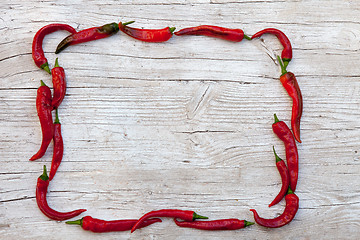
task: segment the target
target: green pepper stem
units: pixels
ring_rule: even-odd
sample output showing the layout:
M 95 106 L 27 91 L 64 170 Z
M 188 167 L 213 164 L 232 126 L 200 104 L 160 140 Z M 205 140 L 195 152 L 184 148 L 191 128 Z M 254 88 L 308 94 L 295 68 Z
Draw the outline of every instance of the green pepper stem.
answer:
M 48 62 L 45 63 L 40 66 L 43 70 L 44 70 L 50 74 L 51 74 L 50 67 L 49 69 Z
M 83 218 L 80 219 L 72 221 L 67 221 L 64 223 L 74 225 L 78 225 L 82 226 L 83 222 Z
M 282 161 L 282 160 L 277 154 L 273 145 L 273 151 L 276 159 L 276 163 Z
M 174 27 L 169 27 L 170 32 L 173 33 L 174 32 L 176 28 Z
M 274 114 L 274 119 L 275 119 L 274 123 L 280 122 L 280 121 L 277 116 L 278 115 Z
M 288 65 L 291 60 L 291 59 L 286 58 L 282 58 L 283 63 L 285 68 L 287 68 Z
M 287 193 L 288 194 L 294 194 L 294 193 L 290 187 L 289 186 Z
M 42 86 L 48 86 L 41 80 L 40 79 L 41 85 Z
M 112 35 L 118 32 L 119 30 L 119 26 L 116 22 L 112 23 L 106 24 L 100 27 L 99 30 L 100 32 L 110 35 Z
M 193 215 L 193 220 L 198 219 L 208 219 L 208 217 L 199 215 L 198 214 L 194 212 Z
M 39 178 L 44 181 L 47 181 L 49 178 L 47 174 L 47 172 L 46 165 L 44 165 L 43 169 L 43 173 Z
M 56 58 L 54 67 L 60 67 L 58 63 L 58 58 Z
M 55 119 L 54 124 L 60 124 L 59 118 L 58 115 L 58 110 L 56 107 L 55 112 Z
M 248 36 L 245 34 L 244 33 L 244 38 L 247 40 L 251 41 L 252 39 L 252 38 Z
M 245 227 L 255 224 L 254 222 L 250 222 L 245 220 L 244 219 Z
M 287 73 L 286 66 L 284 66 L 284 64 L 280 57 L 281 56 L 277 56 L 277 58 L 281 68 L 281 76 Z
M 120 23 L 124 26 L 134 23 L 136 21 L 128 21 L 130 22 Z

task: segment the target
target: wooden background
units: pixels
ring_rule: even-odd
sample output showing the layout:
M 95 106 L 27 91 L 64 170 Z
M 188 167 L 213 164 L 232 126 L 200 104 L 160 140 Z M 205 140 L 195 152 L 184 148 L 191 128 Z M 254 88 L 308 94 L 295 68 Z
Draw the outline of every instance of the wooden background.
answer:
M 356 239 L 360 234 L 360 56 L 360 2 L 348 0 L 319 1 L 315 0 L 282 1 L 198 0 L 157 1 L 153 0 L 37 1 L 1 0 L 0 7 L 0 232 L 1 239 Z M 45 163 L 49 169 L 52 156 L 52 144 L 43 159 L 33 162 L 27 161 L 37 150 L 41 141 L 41 132 L 35 106 L 36 91 L 42 79 L 52 87 L 50 75 L 35 66 L 31 56 L 31 46 L 34 33 L 44 25 L 57 22 L 69 24 L 79 30 L 108 23 L 135 20 L 133 27 L 156 28 L 174 26 L 178 29 L 205 24 L 243 29 L 249 36 L 266 27 L 279 28 L 287 34 L 292 42 L 294 59 L 287 68 L 296 74 L 304 99 L 304 110 L 301 129 L 303 143 L 298 144 L 300 166 L 298 187 L 296 192 L 300 199 L 300 208 L 293 222 L 281 229 L 266 229 L 258 225 L 236 231 L 209 232 L 176 227 L 170 218 L 134 233 L 124 232 L 97 234 L 47 218 L 36 208 L 35 185 Z M 70 47 L 56 56 L 53 49 L 68 33 L 57 32 L 45 37 L 44 50 L 52 68 L 57 56 L 67 75 L 67 94 L 59 110 L 65 148 L 63 162 L 49 188 L 48 201 L 53 208 L 60 211 L 87 208 L 87 212 L 76 219 L 86 215 L 104 219 L 138 218 L 148 211 L 165 208 L 191 209 L 212 219 L 237 218 L 254 221 L 249 208 L 256 208 L 263 217 L 271 218 L 283 213 L 284 201 L 271 208 L 266 207 L 281 187 L 272 150 L 273 144 L 279 155 L 285 158 L 282 142 L 272 133 L 273 114 L 290 124 L 291 101 L 278 80 L 280 69 L 269 56 L 280 54 L 282 48 L 273 36 L 265 36 L 260 40 L 235 43 L 204 37 L 174 37 L 165 43 L 143 43 L 120 33 L 109 38 Z

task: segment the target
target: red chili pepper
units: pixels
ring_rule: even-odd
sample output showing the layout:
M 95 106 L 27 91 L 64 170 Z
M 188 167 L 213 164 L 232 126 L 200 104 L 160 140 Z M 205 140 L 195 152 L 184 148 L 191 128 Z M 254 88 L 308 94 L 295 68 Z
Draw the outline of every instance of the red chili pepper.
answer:
M 142 224 L 145 220 L 156 217 L 162 217 L 179 218 L 185 221 L 193 221 L 196 219 L 206 219 L 208 218 L 200 215 L 199 215 L 193 211 L 186 210 L 170 209 L 161 209 L 163 210 L 152 211 L 147 213 L 140 218 L 136 224 L 132 227 L 131 232 L 133 232 L 137 229 L 139 228 L 140 224 Z
M 291 222 L 295 216 L 299 207 L 299 199 L 296 194 L 292 192 L 290 188 L 289 189 L 288 193 L 285 197 L 286 202 L 286 206 L 283 213 L 279 216 L 273 219 L 266 219 L 259 217 L 259 216 L 255 209 L 251 209 L 249 210 L 253 212 L 256 223 L 262 226 L 272 228 L 276 228 L 281 227 Z
M 177 226 L 205 230 L 235 230 L 243 228 L 254 224 L 253 222 L 249 222 L 245 220 L 233 219 L 223 219 L 208 221 L 192 221 L 194 222 L 181 221 L 181 222 L 174 219 L 174 223 L 175 222 Z
M 50 173 L 49 176 L 49 180 L 51 181 L 55 175 L 59 166 L 60 166 L 63 156 L 63 141 L 61 133 L 61 124 L 58 117 L 58 111 L 56 108 L 54 127 L 54 133 L 53 140 L 54 144 L 53 151 L 53 155 Z
M 276 115 L 274 113 L 275 121 L 272 125 L 273 131 L 279 138 L 281 140 L 282 140 L 285 146 L 287 165 L 290 178 L 290 187 L 293 192 L 294 190 L 295 192 L 297 183 L 298 177 L 298 160 L 299 162 L 298 152 L 295 140 L 293 135 L 291 131 L 288 127 L 285 122 L 281 121 L 280 122 Z
M 303 108 L 303 101 L 301 91 L 295 76 L 293 73 L 289 72 L 286 71 L 286 67 L 283 64 L 280 58 L 278 56 L 278 60 L 281 67 L 282 74 L 280 77 L 280 81 L 287 92 L 292 99 L 293 104 L 292 107 L 291 125 L 295 139 L 300 143 L 301 143 L 300 136 L 300 122 L 302 114 Z
M 66 86 L 65 73 L 63 68 L 59 66 L 58 62 L 58 58 L 56 58 L 55 65 L 53 69 L 51 71 L 52 75 L 53 91 L 52 107 L 55 109 L 59 107 L 65 96 L 66 90 Z
M 44 52 L 42 46 L 43 40 L 46 35 L 54 32 L 60 30 L 64 30 L 69 32 L 73 34 L 77 31 L 72 27 L 66 24 L 50 24 L 43 27 L 39 30 L 37 32 L 34 37 L 32 45 L 32 56 L 35 63 L 38 67 L 43 69 L 50 74 L 51 73 L 48 64 L 47 60 L 44 54 Z
M 276 160 L 276 165 L 282 180 L 282 186 L 280 191 L 273 201 L 269 204 L 269 208 L 270 207 L 280 202 L 286 194 L 289 187 L 290 179 L 289 173 L 286 165 L 284 161 L 276 154 L 275 149 L 273 146 L 273 150 Z
M 242 29 L 233 29 L 215 26 L 207 25 L 199 25 L 201 26 L 186 28 L 182 29 L 174 33 L 174 34 L 178 36 L 187 35 L 201 35 L 218 38 L 226 40 L 235 42 L 239 42 L 246 38 L 247 40 L 251 40 L 251 38 L 245 35 Z
M 37 153 L 33 155 L 30 159 L 30 161 L 32 161 L 41 158 L 45 153 L 48 147 L 48 146 L 53 138 L 54 129 L 51 111 L 52 111 L 51 100 L 51 91 L 49 87 L 45 85 L 45 84 L 42 80 L 41 82 L 41 86 L 38 88 L 37 93 L 36 104 L 37 112 L 40 122 L 42 133 L 42 142 L 40 148 Z
M 76 33 L 70 35 L 62 40 L 57 47 L 55 54 L 59 53 L 67 47 L 71 45 L 73 45 L 77 44 L 91 41 L 108 37 L 112 35 L 113 35 L 119 31 L 119 27 L 117 23 L 112 23 L 97 27 L 96 27 L 85 29 Z
M 54 220 L 61 221 L 69 219 L 79 215 L 80 214 L 85 211 L 87 210 L 85 209 L 80 209 L 69 212 L 59 212 L 53 209 L 48 206 L 47 199 L 46 197 L 49 183 L 49 179 L 46 171 L 46 167 L 44 164 L 44 171 L 42 175 L 38 178 L 36 190 L 36 198 L 37 204 L 42 213 L 48 217 L 49 218 Z
M 284 49 L 283 50 L 281 56 L 285 66 L 286 67 L 291 60 L 292 58 L 292 47 L 290 41 L 286 35 L 281 31 L 277 29 L 273 28 L 267 28 L 254 34 L 251 38 L 252 39 L 261 37 L 264 34 L 272 34 L 276 36 L 282 45 Z
M 79 225 L 85 230 L 94 232 L 99 233 L 105 232 L 122 231 L 126 231 L 131 230 L 131 228 L 135 225 L 138 220 L 137 219 L 121 220 L 117 220 L 107 221 L 99 219 L 93 218 L 90 216 L 86 216 L 81 219 L 73 221 L 68 221 L 65 223 L 70 224 Z M 154 218 L 144 221 L 138 228 L 142 228 L 150 225 L 157 222 L 162 222 L 162 220 L 158 218 Z
M 132 37 L 139 40 L 147 42 L 164 42 L 169 40 L 172 36 L 175 29 L 175 27 L 168 27 L 161 29 L 143 29 L 128 27 L 127 25 L 134 22 L 135 21 L 131 21 L 131 22 L 124 23 L 120 22 L 119 25 L 120 30 L 131 37 Z

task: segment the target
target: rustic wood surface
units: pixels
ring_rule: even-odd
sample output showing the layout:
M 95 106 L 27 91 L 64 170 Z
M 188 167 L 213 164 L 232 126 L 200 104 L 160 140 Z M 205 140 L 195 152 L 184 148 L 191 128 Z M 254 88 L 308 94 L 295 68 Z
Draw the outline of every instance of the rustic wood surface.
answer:
M 348 0 L 319 1 L 229 0 L 198 0 L 156 1 L 152 0 L 36 1 L 2 0 L 0 4 L 0 167 L 0 239 L 357 239 L 360 235 L 360 119 L 360 2 Z M 35 185 L 45 163 L 49 169 L 52 156 L 52 144 L 42 159 L 32 162 L 27 161 L 38 148 L 42 137 L 35 106 L 36 90 L 42 80 L 52 87 L 50 75 L 35 66 L 31 56 L 32 39 L 37 30 L 49 23 L 66 23 L 79 30 L 108 23 L 135 20 L 133 27 L 156 28 L 174 26 L 178 29 L 204 24 L 210 24 L 243 29 L 249 36 L 266 27 L 279 28 L 287 34 L 292 42 L 294 59 L 287 68 L 296 74 L 304 99 L 304 110 L 301 127 L 302 143 L 298 145 L 300 160 L 299 182 L 296 192 L 300 199 L 300 208 L 293 222 L 279 229 L 267 229 L 257 225 L 241 230 L 209 232 L 178 227 L 169 219 L 133 233 L 125 232 L 98 234 L 85 231 L 78 227 L 50 220 L 42 214 L 36 206 Z M 284 201 L 271 208 L 266 207 L 281 187 L 272 150 L 272 145 L 284 159 L 284 147 L 271 130 L 274 112 L 289 125 L 292 102 L 278 80 L 280 71 L 272 58 L 283 49 L 273 36 L 265 36 L 258 40 L 235 43 L 204 37 L 174 37 L 165 43 L 143 43 L 120 33 L 109 38 L 69 47 L 57 56 L 53 52 L 60 40 L 67 36 L 67 32 L 57 32 L 45 37 L 44 50 L 52 68 L 56 56 L 66 71 L 68 89 L 65 99 L 59 109 L 65 148 L 63 162 L 49 188 L 48 199 L 50 206 L 60 211 L 87 208 L 87 212 L 76 219 L 86 215 L 109 220 L 113 219 L 138 218 L 148 211 L 165 208 L 191 209 L 212 219 L 237 218 L 254 221 L 249 208 L 256 208 L 263 217 L 271 218 L 283 213 Z

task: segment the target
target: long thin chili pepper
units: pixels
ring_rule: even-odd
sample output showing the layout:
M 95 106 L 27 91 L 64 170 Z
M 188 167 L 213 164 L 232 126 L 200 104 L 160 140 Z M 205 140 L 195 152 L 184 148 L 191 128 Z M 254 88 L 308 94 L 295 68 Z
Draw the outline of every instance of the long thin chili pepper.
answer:
M 223 39 L 228 41 L 239 42 L 246 38 L 247 40 L 251 40 L 251 38 L 244 34 L 243 30 L 239 29 L 233 29 L 216 26 L 208 25 L 199 25 L 201 26 L 185 28 L 178 31 L 174 33 L 174 34 L 178 36 L 187 35 L 200 35 L 218 38 Z
M 290 178 L 290 186 L 291 190 L 295 192 L 298 178 L 298 160 L 299 162 L 298 152 L 295 140 L 293 135 L 291 131 L 288 127 L 285 122 L 281 121 L 277 118 L 276 114 L 274 114 L 275 121 L 272 125 L 273 131 L 279 138 L 279 139 L 283 141 L 285 147 L 287 166 Z
M 66 91 L 66 87 L 65 72 L 63 68 L 59 66 L 58 62 L 58 58 L 56 58 L 55 65 L 53 69 L 51 71 L 52 75 L 53 91 L 52 107 L 55 109 L 59 107 L 65 96 Z
M 282 45 L 283 46 L 283 50 L 281 56 L 285 66 L 285 69 L 290 61 L 291 61 L 292 57 L 292 47 L 290 41 L 286 35 L 281 31 L 277 29 L 273 28 L 266 28 L 256 33 L 251 37 L 252 39 L 261 37 L 264 34 L 271 34 L 276 36 Z
M 80 214 L 85 211 L 87 210 L 85 209 L 80 209 L 69 212 L 59 212 L 53 209 L 48 206 L 47 199 L 46 197 L 49 183 L 49 179 L 46 171 L 46 167 L 44 164 L 44 170 L 42 175 L 38 178 L 36 190 L 36 198 L 37 204 L 42 213 L 48 217 L 49 218 L 54 220 L 61 221 L 69 219 L 79 215 Z
M 290 187 L 287 194 L 285 197 L 286 202 L 286 206 L 283 213 L 279 216 L 273 219 L 266 219 L 259 217 L 259 216 L 255 209 L 251 209 L 249 210 L 253 212 L 255 221 L 258 224 L 262 226 L 272 228 L 276 228 L 281 227 L 291 222 L 295 216 L 298 210 L 299 206 L 299 199 L 297 195 L 291 191 Z
M 66 223 L 68 224 L 79 225 L 85 230 L 94 232 L 98 233 L 107 232 L 122 231 L 126 231 L 131 230 L 131 228 L 135 225 L 138 220 L 136 219 L 131 219 L 117 220 L 107 221 L 99 219 L 93 218 L 90 216 L 86 216 L 81 219 L 73 221 L 67 221 Z M 162 220 L 158 218 L 154 218 L 144 221 L 138 228 L 142 228 L 150 225 L 157 222 L 162 222 Z
M 289 187 L 290 179 L 289 173 L 286 165 L 284 161 L 276 154 L 275 149 L 273 146 L 273 150 L 275 157 L 276 161 L 276 165 L 278 170 L 281 177 L 282 182 L 282 186 L 280 191 L 276 197 L 274 199 L 269 205 L 269 207 L 270 207 L 280 202 L 286 194 Z
M 51 91 L 49 87 L 42 81 L 41 82 L 41 86 L 37 89 L 36 106 L 37 112 L 40 122 L 42 133 L 42 142 L 40 148 L 37 153 L 33 155 L 30 159 L 30 161 L 32 161 L 41 158 L 45 153 L 50 143 L 53 138 L 54 128 L 51 111 L 52 111 L 51 100 L 52 100 L 51 95 Z
M 181 221 L 181 222 L 174 219 L 174 221 L 176 225 L 182 227 L 199 229 L 204 230 L 234 230 L 241 229 L 254 224 L 253 222 L 249 222 L 245 220 L 233 219 L 223 219 L 208 221 L 195 221 L 191 222 L 185 221 Z
M 39 30 L 38 30 L 33 39 L 32 48 L 32 56 L 35 63 L 39 68 L 43 69 L 50 74 L 50 69 L 48 65 L 48 62 L 44 54 L 44 52 L 42 46 L 44 37 L 48 34 L 52 33 L 56 31 L 63 30 L 67 31 L 73 34 L 77 31 L 72 27 L 66 24 L 60 24 L 56 23 L 58 24 L 50 24 L 43 27 Z
M 120 30 L 131 37 L 136 39 L 139 40 L 147 42 L 164 42 L 169 40 L 172 36 L 174 31 L 175 31 L 175 27 L 168 27 L 161 29 L 144 29 L 134 28 L 127 26 L 129 24 L 134 22 L 132 21 L 130 22 L 124 23 L 120 22 L 119 25 Z
M 280 77 L 280 81 L 290 97 L 292 98 L 292 108 L 291 125 L 295 139 L 299 142 L 301 143 L 300 136 L 300 124 L 303 108 L 303 101 L 301 91 L 295 76 L 292 72 L 287 72 L 285 67 L 282 62 L 279 56 L 278 55 L 278 60 L 281 67 L 282 74 Z
M 199 215 L 193 211 L 186 210 L 170 209 L 161 209 L 163 210 L 152 211 L 147 213 L 140 218 L 136 224 L 132 227 L 131 232 L 133 232 L 137 229 L 139 228 L 140 224 L 142 224 L 145 220 L 156 217 L 162 217 L 179 218 L 185 221 L 193 221 L 196 219 L 206 219 L 208 218 L 200 215 Z
M 63 141 L 61 133 L 61 124 L 58 117 L 58 111 L 56 108 L 54 127 L 54 133 L 53 140 L 54 144 L 53 151 L 53 156 L 51 165 L 51 169 L 49 175 L 49 180 L 51 181 L 55 175 L 59 166 L 60 166 L 63 156 Z
M 59 53 L 67 47 L 71 45 L 73 45 L 77 44 L 91 41 L 108 37 L 112 35 L 113 35 L 119 31 L 119 27 L 117 23 L 111 23 L 98 27 L 94 27 L 82 30 L 76 33 L 70 35 L 62 40 L 57 47 L 55 54 Z

